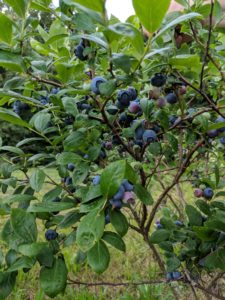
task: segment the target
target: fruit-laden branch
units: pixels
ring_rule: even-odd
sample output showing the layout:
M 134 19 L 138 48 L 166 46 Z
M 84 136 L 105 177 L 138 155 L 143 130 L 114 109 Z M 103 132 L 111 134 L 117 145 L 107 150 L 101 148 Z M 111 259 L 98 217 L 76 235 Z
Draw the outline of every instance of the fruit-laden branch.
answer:
M 186 158 L 180 167 L 174 179 L 171 184 L 167 187 L 159 197 L 150 214 L 149 219 L 146 226 L 146 232 L 148 233 L 150 229 L 150 227 L 153 221 L 158 208 L 165 197 L 168 193 L 178 182 L 180 178 L 184 173 L 186 170 L 193 155 L 204 142 L 204 139 L 201 139 L 189 152 Z

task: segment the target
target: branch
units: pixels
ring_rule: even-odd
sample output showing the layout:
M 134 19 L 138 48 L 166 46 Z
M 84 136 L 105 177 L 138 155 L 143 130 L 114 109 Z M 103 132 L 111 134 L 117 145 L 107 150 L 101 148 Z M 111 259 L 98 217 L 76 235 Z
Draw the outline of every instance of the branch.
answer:
M 39 82 L 45 83 L 51 85 L 61 88 L 65 87 L 64 86 L 64 85 L 58 82 L 53 81 L 51 80 L 45 79 L 35 75 L 28 71 L 27 74 L 31 76 Z

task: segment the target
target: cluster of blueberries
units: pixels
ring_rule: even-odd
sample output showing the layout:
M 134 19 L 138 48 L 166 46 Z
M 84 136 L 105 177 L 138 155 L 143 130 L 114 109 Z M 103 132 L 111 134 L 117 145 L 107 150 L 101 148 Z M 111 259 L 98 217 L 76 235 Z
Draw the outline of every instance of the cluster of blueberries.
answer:
M 117 192 L 109 201 L 110 206 L 112 209 L 116 209 L 120 210 L 123 206 L 125 204 L 134 204 L 135 200 L 135 197 L 133 192 L 134 188 L 134 186 L 126 179 L 124 179 L 121 184 Z M 97 185 L 100 184 L 101 177 L 100 175 L 96 175 L 93 179 L 92 183 L 93 185 Z M 105 222 L 106 224 L 110 223 L 110 217 L 108 212 L 107 210 L 105 217 Z
M 194 192 L 194 196 L 198 198 L 203 197 L 207 200 L 211 200 L 213 198 L 214 194 L 213 189 L 209 187 L 206 187 L 204 190 L 200 188 L 195 189 Z
M 12 105 L 12 108 L 15 113 L 20 116 L 23 111 L 26 111 L 30 109 L 29 105 L 25 103 L 20 101 L 21 100 L 15 100 Z

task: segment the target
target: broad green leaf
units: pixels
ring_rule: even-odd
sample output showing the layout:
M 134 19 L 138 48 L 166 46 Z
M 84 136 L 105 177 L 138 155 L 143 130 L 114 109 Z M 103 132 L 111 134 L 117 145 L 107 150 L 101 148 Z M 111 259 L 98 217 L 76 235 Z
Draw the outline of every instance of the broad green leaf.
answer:
M 133 6 L 136 13 L 136 14 L 145 28 L 151 33 L 154 33 L 160 26 L 169 7 L 171 0 L 161 0 L 159 5 L 158 0 L 145 0 L 139 1 L 141 0 L 132 0 Z
M 13 24 L 12 20 L 8 18 L 5 14 L 1 13 L 0 14 L 0 41 L 6 42 L 6 43 L 10 44 L 12 39 L 12 30 Z
M 101 196 L 102 194 L 101 190 L 100 185 L 95 185 L 97 186 L 90 186 L 87 191 L 82 200 L 82 203 L 85 203 L 90 201 Z
M 110 259 L 110 255 L 107 247 L 104 242 L 100 240 L 87 252 L 87 257 L 88 263 L 91 267 L 96 273 L 101 273 L 105 271 L 108 267 Z
M 108 49 L 108 45 L 106 41 L 99 37 L 94 35 L 90 35 L 84 34 L 82 35 L 73 35 L 69 38 L 72 40 L 78 40 L 78 41 L 83 38 L 84 39 L 94 42 L 97 44 L 98 44 L 103 47 L 103 48 Z
M 77 232 L 77 243 L 81 250 L 85 252 L 91 249 L 98 240 L 102 237 L 104 229 L 105 223 L 104 213 L 103 212 L 99 213 L 96 209 L 96 211 L 92 211 L 85 216 L 81 221 L 78 227 Z
M 42 170 L 38 169 L 36 169 L 32 174 L 30 178 L 30 184 L 33 189 L 37 192 L 39 192 L 41 189 L 44 183 L 46 175 L 45 174 Z
M 13 8 L 13 9 L 18 15 L 19 16 L 23 18 L 25 17 L 26 12 L 28 4 L 29 1 L 27 0 L 4 0 L 4 2 Z
M 30 242 L 35 242 L 37 237 L 37 228 L 36 221 L 34 215 L 25 211 L 21 209 L 15 208 L 17 209 L 12 209 L 11 216 L 11 224 L 14 231 L 17 235 L 29 243 Z
M 201 65 L 200 59 L 198 55 L 194 54 L 194 55 L 189 54 L 186 54 L 182 55 L 178 55 L 173 57 L 169 59 L 169 63 L 173 66 L 178 67 L 190 68 L 195 69 L 200 67 Z
M 36 198 L 32 195 L 24 194 L 13 194 L 15 195 L 11 195 L 5 198 L 4 198 L 3 202 L 6 203 L 10 204 L 16 202 L 30 201 Z
M 166 31 L 171 28 L 173 28 L 177 25 L 182 23 L 183 22 L 191 20 L 189 19 L 197 18 L 201 18 L 202 16 L 200 14 L 193 12 L 181 16 L 175 19 L 171 22 L 166 24 L 158 33 L 154 36 L 153 41 L 163 34 Z M 150 1 L 152 0 L 148 0 Z
M 78 110 L 74 98 L 66 97 L 65 96 L 62 100 L 65 111 L 69 114 L 73 115 L 75 118 L 78 113 Z
M 153 204 L 153 200 L 151 195 L 150 192 L 145 189 L 142 185 L 138 184 L 137 183 L 134 187 L 134 191 L 137 196 L 140 200 L 140 201 L 146 205 L 150 205 Z
M 60 223 L 58 224 L 58 228 L 66 228 L 70 227 L 76 223 L 81 219 L 82 215 L 82 214 L 77 211 L 79 210 L 73 210 L 75 211 L 68 212 L 64 217 Z
M 70 2 L 74 3 L 78 3 L 83 6 L 88 8 L 89 9 L 102 13 L 104 12 L 104 10 L 105 0 L 94 0 L 96 1 L 88 0 L 70 0 Z
M 86 137 L 85 133 L 84 133 L 80 131 L 75 131 L 77 132 L 72 132 L 64 141 L 64 147 L 65 151 L 75 151 L 80 149 L 86 141 Z
M 0 119 L 6 121 L 15 125 L 18 125 L 24 127 L 31 128 L 31 127 L 28 123 L 24 121 L 17 115 L 11 111 L 7 109 L 3 108 L 1 108 L 0 111 Z
M 65 262 L 62 258 L 56 258 L 51 268 L 44 267 L 41 269 L 40 276 L 40 284 L 46 295 L 52 298 L 56 297 L 57 295 L 65 290 L 67 281 L 67 275 L 68 271 Z
M 167 241 L 169 239 L 170 233 L 168 230 L 164 229 L 160 229 L 155 231 L 154 231 L 151 236 L 150 238 L 150 242 L 156 244 L 158 244 L 164 241 Z
M 51 119 L 51 115 L 48 113 L 40 113 L 35 117 L 34 121 L 34 125 L 36 129 L 40 132 L 43 132 L 47 127 Z
M 27 138 L 20 141 L 16 144 L 16 147 L 20 147 L 27 144 L 38 141 L 43 141 L 44 139 L 42 138 L 34 137 L 32 138 Z
M 202 224 L 202 216 L 198 210 L 194 207 L 191 205 L 186 205 L 185 210 L 189 220 L 190 225 L 193 226 L 201 226 Z
M 0 299 L 2 300 L 7 298 L 12 291 L 14 287 L 16 282 L 17 272 L 0 272 Z
M 180 260 L 176 257 L 175 256 L 168 259 L 166 265 L 167 263 L 167 271 L 170 272 L 176 271 L 180 266 L 181 264 Z
M 20 55 L 9 52 L 8 51 L 0 50 L 0 66 L 1 66 L 12 71 L 19 72 L 23 72 L 25 68 L 25 66 L 21 56 Z
M 128 222 L 126 218 L 120 211 L 114 210 L 110 212 L 110 221 L 117 232 L 120 236 L 124 236 L 127 233 L 129 225 L 128 226 Z
M 17 260 L 9 267 L 8 271 L 11 272 L 24 269 L 25 268 L 32 268 L 35 262 L 35 259 L 33 258 L 28 257 L 24 256 L 22 257 L 21 257 Z
M 204 266 L 206 267 L 210 269 L 210 270 L 215 269 L 219 269 L 225 271 L 225 250 L 224 248 L 220 248 L 210 254 L 204 259 L 203 258 Z
M 0 146 L 0 151 L 6 151 L 17 154 L 20 156 L 23 156 L 25 153 L 20 149 L 16 147 L 10 146 L 2 146 L 1 148 Z
M 103 236 L 102 239 L 117 249 L 124 252 L 126 251 L 126 246 L 123 240 L 120 235 L 116 234 L 115 232 L 105 231 Z
M 46 250 L 46 248 L 50 248 L 48 247 L 48 243 L 44 242 L 37 242 L 39 243 L 24 244 L 19 246 L 18 251 L 23 255 L 29 257 L 35 257 L 42 252 Z
M 62 165 L 66 165 L 70 163 L 76 164 L 76 163 L 80 162 L 82 158 L 79 155 L 72 152 L 64 152 L 60 154 L 56 157 L 58 164 Z
M 74 207 L 74 204 L 70 202 L 47 202 L 43 203 L 39 203 L 31 204 L 29 207 L 27 211 L 30 212 L 53 212 L 65 210 L 69 209 Z

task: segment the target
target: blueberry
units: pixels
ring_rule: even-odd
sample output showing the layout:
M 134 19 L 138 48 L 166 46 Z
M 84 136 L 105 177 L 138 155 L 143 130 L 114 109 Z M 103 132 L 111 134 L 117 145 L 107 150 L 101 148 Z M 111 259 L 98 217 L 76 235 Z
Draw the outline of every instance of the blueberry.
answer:
M 212 199 L 212 198 L 214 194 L 213 190 L 212 189 L 208 187 L 209 188 L 206 188 L 204 189 L 203 194 L 204 198 L 208 199 Z
M 100 182 L 100 177 L 101 179 L 100 175 L 96 175 L 93 179 L 92 182 L 94 186 L 99 184 Z
M 106 150 L 111 150 L 113 145 L 112 146 L 112 142 L 108 141 L 109 142 L 105 142 L 104 147 Z
M 40 103 L 43 105 L 47 105 L 49 102 L 49 98 L 44 96 L 41 96 Z
M 178 220 L 177 220 L 173 223 L 177 226 L 183 226 L 184 225 L 183 222 L 182 222 Z
M 64 120 L 65 125 L 72 125 L 74 121 L 74 117 L 72 116 L 67 116 Z
M 54 88 L 51 90 L 51 94 L 57 94 L 60 90 L 60 88 Z
M 225 122 L 225 118 L 224 118 L 221 116 L 219 116 L 216 120 L 215 122 L 217 123 L 221 123 Z M 225 131 L 225 127 L 223 127 L 217 130 L 220 132 L 224 132 Z
M 72 163 L 70 163 L 67 165 L 67 169 L 70 171 L 74 171 L 75 167 L 76 166 Z
M 92 108 L 92 106 L 88 104 L 84 103 L 83 102 L 80 106 L 81 111 L 82 110 L 86 110 L 84 111 L 89 112 Z
M 145 130 L 144 134 L 143 135 L 143 140 L 145 143 L 149 143 L 153 142 L 157 140 L 157 133 L 156 135 L 155 131 L 151 130 Z
M 110 201 L 110 205 L 111 204 L 113 208 L 117 209 L 121 209 L 123 205 L 122 201 L 120 200 L 111 199 Z
M 173 272 L 167 272 L 166 277 L 167 280 L 173 280 Z
M 175 272 L 172 272 L 172 276 L 174 280 L 177 280 L 181 278 L 181 272 L 177 271 L 173 271 Z
M 170 126 L 173 126 L 177 119 L 177 116 L 173 115 L 170 115 L 169 118 L 169 122 Z
M 134 187 L 132 184 L 131 185 L 127 179 L 124 179 L 122 183 L 122 185 L 124 188 L 126 192 L 130 192 L 133 191 Z
M 122 200 L 123 197 L 125 192 L 125 189 L 123 185 L 121 185 L 117 193 L 113 196 L 113 200 L 117 201 Z
M 131 95 L 128 91 L 124 90 L 120 90 L 118 93 L 117 99 L 120 104 L 124 107 L 128 107 L 130 102 L 131 100 L 132 102 L 132 97 Z
M 133 87 L 128 87 L 127 92 L 128 90 L 128 92 L 131 96 L 131 100 L 135 100 L 137 97 L 137 90 Z
M 134 141 L 135 145 L 137 145 L 142 148 L 143 146 L 143 141 L 139 139 L 135 139 Z
M 169 104 L 173 104 L 177 103 L 178 99 L 175 93 L 172 92 L 166 95 L 166 99 Z
M 99 158 L 104 159 L 107 157 L 105 150 L 104 149 L 100 151 Z
M 125 112 L 121 114 L 118 121 L 121 126 L 125 127 L 129 127 L 132 122 L 134 118 L 133 116 L 128 114 Z
M 195 188 L 194 195 L 195 197 L 199 198 L 203 196 L 203 190 L 199 188 L 197 188 L 196 190 Z
M 124 204 L 134 204 L 135 202 L 135 196 L 133 192 L 128 191 L 127 190 L 124 194 L 122 201 Z
M 138 102 L 133 101 L 131 102 L 130 103 L 130 104 L 128 108 L 129 112 L 132 113 L 136 114 L 137 113 L 141 111 L 141 107 L 140 104 L 136 103 Z
M 65 185 L 68 186 L 72 184 L 72 177 L 69 176 L 65 178 Z
M 103 78 L 99 76 L 98 76 L 94 78 L 93 78 L 91 82 L 91 88 L 92 92 L 96 94 L 100 94 L 100 92 L 99 88 L 101 84 L 106 83 L 106 79 Z
M 137 140 L 141 140 L 143 137 L 143 133 L 144 135 L 145 130 L 142 125 L 142 124 L 135 129 L 135 137 Z
M 112 138 L 112 143 L 115 145 L 119 145 L 120 144 L 120 140 L 118 136 L 117 135 L 113 135 Z
M 55 240 L 58 236 L 58 234 L 55 230 L 49 229 L 45 232 L 45 237 L 47 241 Z
M 210 138 L 214 138 L 218 136 L 218 130 L 214 129 L 215 130 L 211 130 L 207 132 L 207 134 Z
M 220 141 L 224 146 L 225 144 L 225 137 L 221 137 L 220 140 Z
M 179 89 L 179 94 L 182 95 L 186 94 L 187 90 L 187 87 L 185 86 L 181 86 Z
M 81 43 L 76 47 L 74 52 L 76 57 L 82 61 L 84 61 L 88 59 L 88 56 L 86 55 L 84 55 L 84 49 L 85 49 L 83 45 Z
M 110 216 L 111 215 L 107 214 L 105 216 L 105 223 L 106 225 L 110 223 Z
M 163 229 L 163 225 L 159 223 L 160 224 L 155 224 L 156 229 Z
M 160 73 L 156 73 L 151 79 L 151 84 L 156 87 L 163 87 L 161 86 L 165 85 L 166 81 L 166 76 Z

